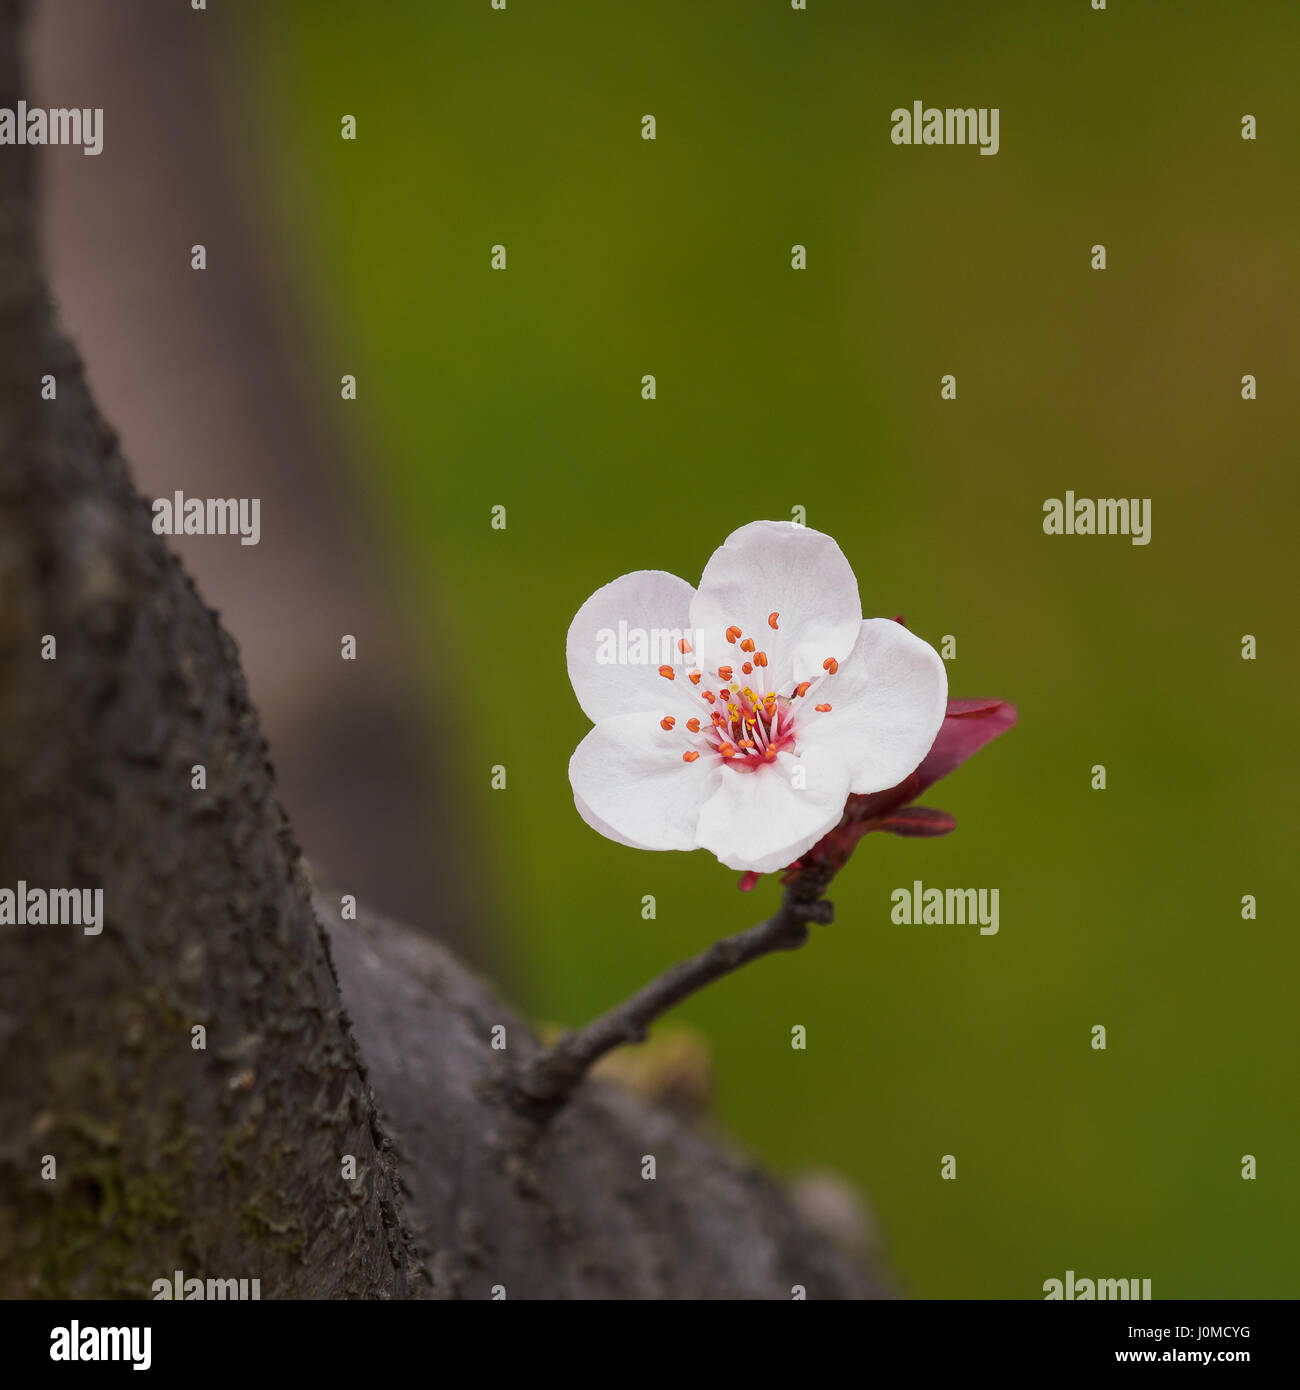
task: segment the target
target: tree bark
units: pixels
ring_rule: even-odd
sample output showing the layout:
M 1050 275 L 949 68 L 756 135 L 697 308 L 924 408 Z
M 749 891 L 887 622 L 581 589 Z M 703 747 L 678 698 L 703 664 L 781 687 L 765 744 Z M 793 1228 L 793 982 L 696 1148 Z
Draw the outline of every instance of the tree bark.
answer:
M 77 356 L 56 329 L 35 256 L 31 151 L 0 148 L 0 810 L 0 888 L 103 889 L 104 923 L 98 936 L 72 926 L 0 926 L 0 1296 L 150 1296 L 152 1281 L 173 1276 L 260 1279 L 262 1297 L 490 1297 L 498 1285 L 511 1297 L 710 1297 L 871 1296 L 879 1285 L 803 1219 L 777 1185 L 678 1119 L 608 1085 L 589 1083 L 549 1125 L 538 1125 L 513 1103 L 515 1080 L 539 1053 L 536 1038 L 448 953 L 421 934 L 369 915 L 338 922 L 338 895 L 316 898 L 276 794 L 266 748 L 232 642 L 153 529 L 112 433 L 90 399 Z M 17 0 L 0 0 L 0 106 L 22 98 Z M 643 1155 L 656 1157 L 656 1181 L 642 1181 Z M 50 375 L 58 395 L 42 400 L 41 377 Z M 490 1045 L 495 1026 L 505 1028 L 505 1050 Z

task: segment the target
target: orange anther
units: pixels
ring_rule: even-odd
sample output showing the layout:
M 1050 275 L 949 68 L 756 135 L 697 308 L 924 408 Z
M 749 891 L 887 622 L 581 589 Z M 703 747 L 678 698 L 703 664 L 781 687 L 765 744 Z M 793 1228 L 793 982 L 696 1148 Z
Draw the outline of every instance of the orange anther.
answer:
M 746 749 L 752 749 L 756 747 L 755 741 L 750 740 L 741 740 L 739 747 Z
M 725 742 L 719 745 L 718 752 L 725 758 L 735 757 L 736 753 L 736 749 L 729 743 Z
M 689 653 L 693 650 L 690 643 L 684 638 L 681 638 L 678 643 L 678 650 L 683 654 Z
M 683 761 L 687 763 L 691 763 L 697 760 L 700 756 L 697 751 L 692 750 L 683 753 Z
M 704 690 L 702 693 L 702 697 L 711 704 L 716 703 L 716 698 L 712 691 L 708 690 Z
M 753 638 L 745 638 L 740 644 L 741 650 L 748 652 L 754 652 L 756 644 Z
M 742 630 L 739 626 L 732 625 L 727 628 L 725 635 L 728 643 L 734 643 L 742 634 Z
M 779 612 L 772 612 L 768 617 L 768 624 L 771 629 L 778 630 L 778 624 Z
M 693 733 L 698 733 L 700 730 L 700 719 L 693 717 L 688 719 L 686 727 Z
M 795 697 L 803 697 L 806 693 L 812 683 L 811 681 L 803 681 L 795 689 Z
M 767 667 L 768 663 L 767 654 L 762 651 L 757 651 L 754 657 L 754 664 L 759 667 L 763 668 Z
M 729 666 L 720 666 L 718 669 L 718 676 L 725 681 L 731 681 L 733 673 L 733 668 Z
M 823 663 L 823 669 L 831 674 L 835 674 L 838 670 L 838 661 L 832 657 L 827 657 Z
M 745 662 L 742 666 L 742 671 L 744 675 L 752 674 L 754 668 L 750 662 Z
M 671 716 L 666 716 L 661 721 L 661 728 L 667 731 L 671 731 L 675 724 L 675 718 Z
M 831 711 L 832 707 L 829 703 L 823 703 L 815 706 L 815 710 L 819 712 L 827 712 Z
M 658 669 L 660 675 L 665 678 L 671 680 L 675 678 L 675 674 L 672 667 L 668 665 L 661 665 Z
M 763 755 L 764 759 L 768 761 L 774 760 L 777 755 L 777 751 L 775 745 L 770 743 L 765 749 Z
M 702 678 L 702 672 L 697 670 L 690 673 L 688 678 L 692 684 L 699 685 Z

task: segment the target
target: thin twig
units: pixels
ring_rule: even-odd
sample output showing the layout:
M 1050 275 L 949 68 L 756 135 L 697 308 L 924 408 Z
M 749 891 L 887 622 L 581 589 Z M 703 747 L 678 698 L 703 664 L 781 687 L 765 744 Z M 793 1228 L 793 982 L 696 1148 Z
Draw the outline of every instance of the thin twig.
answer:
M 644 1042 L 650 1023 L 689 995 L 747 963 L 772 952 L 799 948 L 808 938 L 809 923 L 828 924 L 833 918 L 833 904 L 817 896 L 824 885 L 796 881 L 785 890 L 781 908 L 769 919 L 745 931 L 723 938 L 692 959 L 681 961 L 626 1000 L 576 1032 L 568 1033 L 532 1064 L 517 1084 L 517 1099 L 525 1111 L 544 1121 L 564 1106 L 595 1062 L 620 1044 Z

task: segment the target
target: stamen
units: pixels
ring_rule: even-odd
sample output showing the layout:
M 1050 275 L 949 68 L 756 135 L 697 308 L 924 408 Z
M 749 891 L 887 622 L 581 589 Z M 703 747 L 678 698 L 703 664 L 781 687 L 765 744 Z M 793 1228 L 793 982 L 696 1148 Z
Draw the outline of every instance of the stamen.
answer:
M 746 675 L 752 674 L 754 667 L 750 662 L 745 662 L 742 666 L 742 672 Z
M 671 680 L 675 678 L 675 674 L 673 668 L 668 665 L 661 665 L 658 669 L 660 675 L 666 679 Z
M 768 617 L 768 625 L 773 630 L 778 630 L 778 623 L 779 613 L 774 611 Z
M 838 670 L 838 661 L 832 657 L 827 657 L 823 663 L 823 669 L 831 674 L 835 674 Z
M 685 638 L 681 638 L 678 643 L 678 650 L 683 654 L 690 653 L 693 649 L 690 643 Z
M 725 682 L 731 681 L 733 673 L 733 668 L 729 666 L 720 666 L 718 669 L 718 676 Z M 669 669 L 671 668 L 661 668 L 661 672 Z
M 690 673 L 688 678 L 693 685 L 699 685 L 702 678 L 702 671 L 697 670 Z
M 691 733 L 698 733 L 700 730 L 700 719 L 693 717 L 687 720 L 686 726 Z
M 768 664 L 767 654 L 762 651 L 757 651 L 753 659 L 755 665 L 761 668 L 766 668 Z
M 740 644 L 741 650 L 748 652 L 754 652 L 756 644 L 753 638 L 745 638 Z
M 814 706 L 815 710 L 819 712 L 831 712 L 832 706 L 828 703 L 824 703 Z
M 719 745 L 718 752 L 725 758 L 730 758 L 736 756 L 736 749 L 730 743 L 724 742 Z
M 727 628 L 725 635 L 728 643 L 733 644 L 742 634 L 742 630 L 739 626 L 732 625 Z
M 802 697 L 806 694 L 813 681 L 805 681 L 796 686 L 795 693 L 795 697 Z
M 698 751 L 691 750 L 683 753 L 683 761 L 687 763 L 692 763 L 698 759 L 700 755 Z
M 666 716 L 661 721 L 661 728 L 667 731 L 671 731 L 675 724 L 675 718 L 671 716 Z

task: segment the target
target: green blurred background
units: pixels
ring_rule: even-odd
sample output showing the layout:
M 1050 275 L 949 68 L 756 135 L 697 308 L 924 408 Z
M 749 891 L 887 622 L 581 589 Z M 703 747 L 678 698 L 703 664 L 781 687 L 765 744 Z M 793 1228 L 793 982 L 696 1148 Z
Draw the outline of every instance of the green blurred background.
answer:
M 1151 1277 L 1155 1297 L 1297 1295 L 1296 934 L 1292 907 L 1295 433 L 1300 13 L 1293 4 L 914 4 L 569 0 L 356 5 L 335 0 L 245 6 L 232 79 L 255 77 L 262 138 L 244 157 L 252 196 L 275 203 L 278 260 L 309 315 L 321 414 L 351 435 L 376 534 L 428 639 L 409 661 L 426 685 L 430 729 L 455 766 L 454 815 L 474 827 L 508 992 L 535 1018 L 577 1025 L 682 956 L 770 910 L 772 880 L 747 897 L 710 856 L 643 854 L 599 839 L 573 812 L 565 763 L 587 728 L 564 673 L 565 628 L 590 591 L 628 569 L 667 568 L 692 581 L 730 529 L 802 506 L 850 557 L 868 615 L 902 614 L 928 640 L 955 635 L 952 693 L 1014 700 L 1022 722 L 925 799 L 957 815 L 957 833 L 936 843 L 871 836 L 834 889 L 839 919 L 800 953 L 752 966 L 679 1010 L 711 1042 L 722 1120 L 778 1172 L 838 1168 L 868 1193 L 902 1288 L 918 1296 L 1038 1297 L 1051 1276 Z M 1001 108 L 1001 153 L 891 145 L 889 111 L 914 102 Z M 1041 503 L 1065 493 L 1153 498 L 1152 544 L 1043 535 Z M 1001 889 L 1001 931 L 891 925 L 889 891 L 913 882 Z M 343 371 L 359 377 L 356 405 L 337 399 Z M 356 143 L 339 139 L 341 115 L 358 117 Z M 1259 660 L 1240 659 L 1242 634 L 1258 636 Z M 1242 114 L 1258 117 L 1258 141 L 1240 140 Z M 1241 920 L 1242 894 L 1258 896 L 1259 920 Z M 491 765 L 508 768 L 508 790 L 490 791 Z M 508 271 L 489 269 L 493 244 L 507 246 Z M 1240 399 L 1245 372 L 1258 376 L 1259 400 Z M 942 374 L 956 374 L 957 401 L 940 400 Z M 792 244 L 807 246 L 808 270 L 791 271 Z M 808 1051 L 790 1049 L 793 1024 L 808 1027 Z M 508 508 L 508 530 L 489 529 L 492 505 Z

